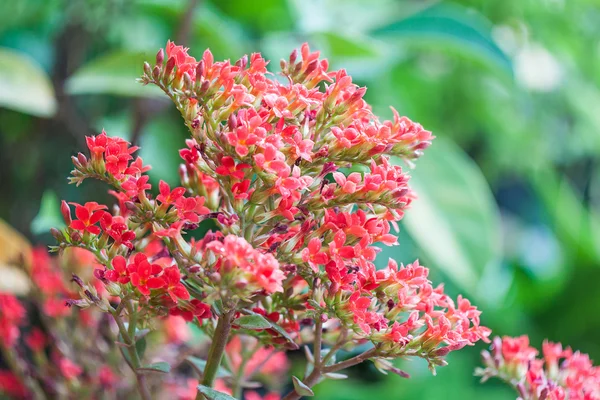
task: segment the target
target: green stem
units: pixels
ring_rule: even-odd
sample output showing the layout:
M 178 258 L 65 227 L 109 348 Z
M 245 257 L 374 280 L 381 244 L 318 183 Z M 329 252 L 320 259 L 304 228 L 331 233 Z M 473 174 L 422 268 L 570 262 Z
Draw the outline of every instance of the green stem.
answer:
M 212 342 L 208 355 L 202 385 L 212 387 L 226 347 L 231 329 L 232 320 L 235 310 L 233 309 L 225 313 L 223 313 L 219 319 L 213 335 Z M 199 400 L 203 399 L 202 394 L 199 393 L 195 399 Z
M 143 400 L 152 400 L 146 381 L 146 376 L 137 369 L 141 367 L 141 361 L 136 349 L 135 336 L 135 330 L 136 314 L 132 303 L 127 299 L 122 299 L 122 303 L 124 300 L 129 313 L 129 332 L 120 315 L 120 307 L 116 310 L 110 310 L 112 316 L 117 324 L 122 338 L 127 346 L 126 349 L 129 355 L 130 361 L 125 357 L 124 357 L 127 363 L 134 373 L 136 377 L 138 390 L 140 395 Z M 123 350 L 122 353 L 124 355 Z

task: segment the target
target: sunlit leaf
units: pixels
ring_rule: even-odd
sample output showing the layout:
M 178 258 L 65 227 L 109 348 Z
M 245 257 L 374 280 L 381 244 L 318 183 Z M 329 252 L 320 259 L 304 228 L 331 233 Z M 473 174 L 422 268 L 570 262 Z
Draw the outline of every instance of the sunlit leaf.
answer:
M 36 61 L 21 53 L 5 48 L 0 48 L 0 107 L 4 107 L 37 116 L 46 117 L 50 117 L 56 112 L 57 106 L 53 87 L 47 75 L 36 62 Z
M 495 269 L 501 258 L 501 229 L 498 209 L 488 184 L 477 166 L 463 151 L 450 141 L 437 138 L 411 173 L 412 177 L 410 183 L 417 196 L 403 220 L 406 228 L 434 266 L 443 270 L 458 287 L 473 293 L 485 268 Z
M 76 71 L 66 82 L 66 88 L 69 94 L 106 94 L 131 97 L 165 97 L 161 90 L 151 85 L 145 86 L 135 80 L 142 75 L 144 61 L 152 63 L 155 58 L 155 53 L 116 51 L 101 56 L 89 62 Z
M 508 56 L 504 53 L 494 41 L 491 35 L 491 24 L 480 15 L 473 10 L 469 10 L 461 6 L 445 3 L 439 3 L 431 7 L 405 18 L 376 29 L 373 33 L 380 36 L 389 36 L 395 39 L 401 39 L 412 45 L 416 44 L 422 47 L 423 44 L 440 47 L 444 49 L 450 49 L 467 54 L 484 62 L 496 66 L 512 75 L 512 63 Z
M 54 192 L 50 190 L 46 190 L 43 194 L 41 201 L 40 208 L 38 213 L 31 223 L 30 229 L 33 234 L 37 234 L 48 233 L 52 227 L 59 228 L 65 225 L 60 213 L 60 204 L 58 198 Z

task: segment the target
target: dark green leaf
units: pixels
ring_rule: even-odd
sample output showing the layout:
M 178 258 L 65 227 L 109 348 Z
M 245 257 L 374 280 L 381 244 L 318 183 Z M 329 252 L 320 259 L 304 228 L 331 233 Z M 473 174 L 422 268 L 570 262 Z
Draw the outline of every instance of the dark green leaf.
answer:
M 23 54 L 15 51 L 4 48 L 0 48 L 0 106 L 37 116 L 45 117 L 49 117 L 55 114 L 57 107 L 54 90 L 50 81 L 46 74 L 34 60 Z

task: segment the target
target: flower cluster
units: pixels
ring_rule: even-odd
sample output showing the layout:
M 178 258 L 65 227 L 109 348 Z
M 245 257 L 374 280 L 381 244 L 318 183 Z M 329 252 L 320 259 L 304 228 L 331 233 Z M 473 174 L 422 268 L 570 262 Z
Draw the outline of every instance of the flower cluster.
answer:
M 528 336 L 495 338 L 490 352 L 482 352 L 485 368 L 479 368 L 476 372 L 484 380 L 494 377 L 504 380 L 516 389 L 521 400 L 600 400 L 600 367 L 594 366 L 588 355 L 563 347 L 560 343 L 544 342 L 542 346 L 542 357 L 538 358 L 539 353 L 535 348 L 531 347 Z
M 210 398 L 214 386 L 238 398 L 258 399 L 258 392 L 251 391 L 247 381 L 266 365 L 247 370 L 254 360 L 269 357 L 311 343 L 310 373 L 301 380 L 294 377 L 294 390 L 285 397 L 289 400 L 312 393 L 310 387 L 340 370 L 366 360 L 373 360 L 379 369 L 407 375 L 393 367 L 388 358 L 412 356 L 426 359 L 431 368 L 444 365 L 447 353 L 488 338 L 490 330 L 480 325 L 480 312 L 461 296 L 455 301 L 428 280 L 428 271 L 417 262 L 404 266 L 390 260 L 387 269 L 377 270 L 374 263 L 381 246 L 398 245 L 393 231 L 415 197 L 401 160 L 410 164 L 432 143 L 432 133 L 394 111 L 392 120 L 380 121 L 363 98 L 366 90 L 355 84 L 345 70 L 329 71 L 328 62 L 304 45 L 281 64 L 282 80 L 272 78 L 260 53 L 233 62 L 216 62 L 208 49 L 198 61 L 186 49 L 169 42 L 165 51 L 159 50 L 154 67 L 146 62 L 140 82 L 158 86 L 173 100 L 191 134 L 181 151 L 180 187 L 161 181 L 153 193 L 147 166 L 134 154 L 137 148 L 123 139 L 102 134 L 87 138 L 89 153 L 75 156 L 71 182 L 78 184 L 89 178 L 105 181 L 118 202 L 113 208 L 91 201 L 82 205 L 63 201 L 61 209 L 67 228 L 53 231 L 59 252 L 75 247 L 85 249 L 95 256 L 92 279 L 76 279 L 80 297 L 69 302 L 83 308 L 93 307 L 111 315 L 119 329 L 119 337 L 143 398 L 150 396 L 142 376 L 148 369 L 166 372 L 169 367 L 147 367 L 138 345 L 148 331 L 156 330 L 156 320 L 189 321 L 210 339 L 197 396 Z M 352 359 L 336 362 L 336 351 L 370 342 L 370 348 Z M 169 380 L 169 385 L 197 385 L 193 379 Z M 217 380 L 224 356 L 227 378 Z M 242 361 L 231 349 L 243 342 Z M 266 389 L 279 388 L 265 378 Z M 181 338 L 172 328 L 169 337 Z

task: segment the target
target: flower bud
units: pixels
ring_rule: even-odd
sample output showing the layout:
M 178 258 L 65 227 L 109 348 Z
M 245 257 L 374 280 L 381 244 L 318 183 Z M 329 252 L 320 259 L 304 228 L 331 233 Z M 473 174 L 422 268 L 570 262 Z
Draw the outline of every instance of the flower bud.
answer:
M 63 243 L 65 240 L 64 234 L 59 230 L 55 228 L 51 228 L 50 231 L 51 235 L 60 243 Z
M 105 287 L 108 293 L 112 296 L 119 296 L 121 293 L 121 286 L 114 282 L 108 281 L 109 282 L 105 283 Z
M 61 203 L 61 212 L 66 225 L 69 226 L 71 225 L 72 221 L 71 215 L 70 208 L 67 202 L 63 200 Z
M 152 75 L 152 68 L 148 62 L 144 62 L 143 66 L 143 70 L 145 74 L 147 77 L 151 77 Z
M 157 52 L 156 57 L 156 66 L 160 66 L 162 67 L 164 60 L 164 52 L 162 48 Z
M 157 66 L 155 66 L 152 71 L 152 78 L 156 81 L 158 81 L 160 76 L 161 68 Z

